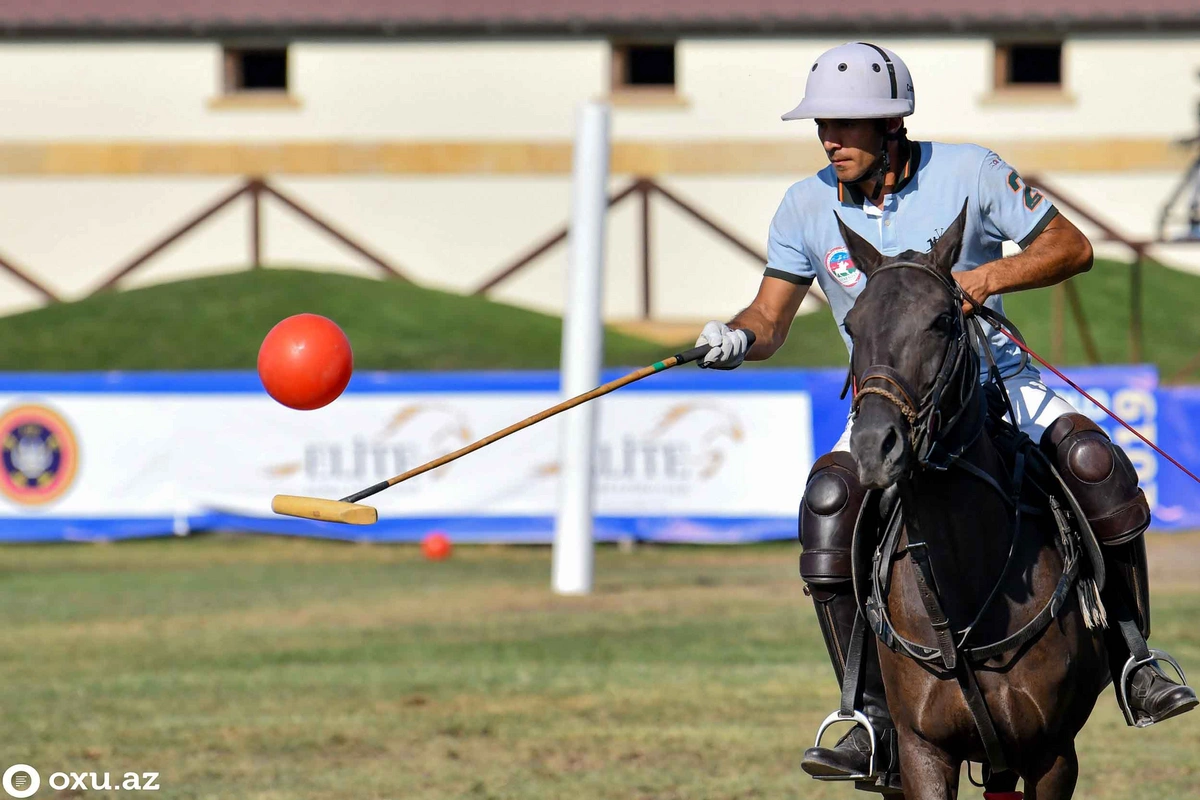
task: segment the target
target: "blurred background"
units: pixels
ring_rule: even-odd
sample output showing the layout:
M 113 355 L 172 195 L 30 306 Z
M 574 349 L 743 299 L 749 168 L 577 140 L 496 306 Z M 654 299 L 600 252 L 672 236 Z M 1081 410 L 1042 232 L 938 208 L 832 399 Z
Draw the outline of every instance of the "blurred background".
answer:
M 337 497 L 460 446 L 557 400 L 576 110 L 587 101 L 610 107 L 611 140 L 602 304 L 608 376 L 690 347 L 705 319 L 727 319 L 752 299 L 765 261 L 767 226 L 786 188 L 827 163 L 809 122 L 782 123 L 819 52 L 863 38 L 900 53 L 917 84 L 910 137 L 992 147 L 1093 239 L 1096 267 L 1063 286 L 1014 296 L 1006 307 L 1032 345 L 1194 470 L 1200 463 L 1200 171 L 1200 8 L 1182 0 L 975 3 L 664 0 L 660 2 L 297 0 L 0 0 L 0 433 L 4 438 L 0 499 L 0 762 L 38 767 L 45 797 L 77 795 L 47 785 L 50 772 L 161 772 L 162 796 L 191 798 L 494 797 L 731 798 L 846 795 L 799 773 L 798 758 L 838 694 L 795 568 L 795 510 L 808 468 L 842 430 L 845 349 L 817 292 L 806 301 L 787 345 L 773 361 L 720 376 L 683 369 L 602 404 L 597 464 L 595 592 L 583 598 L 551 595 L 549 549 L 552 535 L 559 473 L 556 427 L 545 426 L 378 498 L 383 521 L 369 533 L 271 518 L 266 502 L 277 491 Z M 1155 639 L 1189 666 L 1200 664 L 1200 640 L 1189 624 L 1200 610 L 1200 489 L 1081 401 L 1130 451 L 1154 508 Z M 1194 793 L 1200 724 L 1190 716 L 1147 731 L 1128 731 L 1106 695 L 1081 741 L 1081 792 L 1097 798 L 1184 797 Z M 289 412 L 266 399 L 252 370 L 263 335 L 280 319 L 304 311 L 330 316 L 349 334 L 359 371 L 346 396 L 321 412 Z M 433 532 L 468 546 L 435 563 L 409 545 Z M 714 502 L 715 486 L 733 486 L 733 500 Z

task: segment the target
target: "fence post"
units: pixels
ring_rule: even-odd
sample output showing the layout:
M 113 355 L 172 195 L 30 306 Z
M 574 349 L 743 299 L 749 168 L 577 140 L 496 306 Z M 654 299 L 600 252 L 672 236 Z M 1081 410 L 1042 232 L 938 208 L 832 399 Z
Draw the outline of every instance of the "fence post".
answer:
M 1073 279 L 1067 281 L 1062 284 L 1065 296 L 1069 303 L 1070 309 L 1074 317 L 1085 355 L 1089 364 L 1095 365 L 1101 362 L 1100 356 L 1086 319 L 1081 300 Z
M 261 179 L 256 177 L 250 182 L 251 222 L 251 264 L 253 269 L 259 269 L 262 265 L 262 256 L 261 193 Z
M 1135 259 L 1131 265 L 1130 276 L 1130 316 L 1129 347 L 1130 359 L 1132 363 L 1140 363 L 1143 359 L 1143 326 L 1142 303 L 1142 263 L 1144 256 L 1144 248 L 1140 246 L 1135 249 Z
M 652 318 L 651 239 L 651 204 L 650 189 L 640 178 L 637 184 L 641 202 L 641 235 L 642 241 L 641 258 L 642 280 L 642 320 L 648 320 Z

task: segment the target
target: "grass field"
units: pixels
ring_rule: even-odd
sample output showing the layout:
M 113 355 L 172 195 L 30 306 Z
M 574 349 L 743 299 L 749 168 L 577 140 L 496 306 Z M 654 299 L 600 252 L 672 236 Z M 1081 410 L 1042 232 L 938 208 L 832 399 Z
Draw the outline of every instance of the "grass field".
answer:
M 630 554 L 602 548 L 597 557 L 597 592 L 588 598 L 556 598 L 548 592 L 549 554 L 545 548 L 466 548 L 441 565 L 421 561 L 415 549 L 229 536 L 113 545 L 8 546 L 0 575 L 0 632 L 5 643 L 0 691 L 0 763 L 29 762 L 46 774 L 53 771 L 161 772 L 161 797 L 302 800 L 308 798 L 835 798 L 864 797 L 843 786 L 817 785 L 797 770 L 798 757 L 837 695 L 809 604 L 796 575 L 794 544 L 739 548 L 642 548 Z M 1193 798 L 1200 773 L 1200 713 L 1144 731 L 1127 730 L 1107 694 L 1081 740 L 1083 771 L 1079 796 L 1092 800 Z M 1200 561 L 1200 536 L 1154 537 L 1155 641 L 1200 670 L 1200 591 L 1193 576 Z M 119 797 L 122 793 L 88 792 L 85 797 Z
M 259 343 L 274 322 L 304 310 L 337 319 L 351 337 L 358 368 L 400 370 L 556 368 L 559 362 L 561 321 L 555 317 L 487 301 L 403 284 L 335 274 L 273 269 L 208 277 L 89 298 L 0 319 L 0 335 L 7 344 L 0 352 L 0 370 L 210 369 L 253 368 Z M 1200 278 L 1149 263 L 1145 269 L 1145 357 L 1169 377 L 1200 350 L 1200 315 L 1194 313 Z M 1100 260 L 1092 271 L 1075 280 L 1103 361 L 1122 363 L 1128 360 L 1128 267 Z M 786 346 L 766 366 L 845 366 L 845 349 L 827 311 L 798 317 Z M 1012 295 L 1006 309 L 1036 349 L 1050 356 L 1051 299 L 1048 290 Z M 626 366 L 650 363 L 693 343 L 695 334 L 664 346 L 612 331 L 607 336 L 606 363 Z M 1084 354 L 1073 322 L 1066 330 L 1067 363 L 1084 363 Z M 732 297 L 726 314 L 731 315 L 752 298 Z

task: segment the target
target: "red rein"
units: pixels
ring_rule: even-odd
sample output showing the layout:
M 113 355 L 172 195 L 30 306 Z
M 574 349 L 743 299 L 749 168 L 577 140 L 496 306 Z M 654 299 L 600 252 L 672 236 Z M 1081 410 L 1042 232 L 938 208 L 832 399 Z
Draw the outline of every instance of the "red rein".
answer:
M 1165 452 L 1141 433 L 1102 404 L 1085 391 L 1077 384 L 1068 378 L 1060 371 L 1042 358 L 1002 327 L 992 325 L 1022 350 L 1052 372 L 1066 383 L 1128 430 L 1157 453 L 1171 463 L 1199 484 L 1200 479 L 1177 460 Z M 1008 800 L 1002 796 L 998 796 L 1002 800 Z

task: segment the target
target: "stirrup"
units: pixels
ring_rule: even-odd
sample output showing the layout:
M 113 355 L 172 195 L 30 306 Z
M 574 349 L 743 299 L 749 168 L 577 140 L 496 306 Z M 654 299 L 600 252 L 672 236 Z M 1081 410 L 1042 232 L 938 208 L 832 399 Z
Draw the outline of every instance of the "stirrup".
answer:
M 1140 667 L 1160 661 L 1164 661 L 1170 665 L 1178 675 L 1182 685 L 1187 686 L 1187 680 L 1183 669 L 1174 657 L 1162 650 L 1150 649 L 1146 658 L 1139 659 L 1132 654 L 1123 667 L 1118 686 L 1118 695 L 1119 705 L 1129 726 L 1144 728 L 1154 724 L 1154 720 L 1146 719 L 1139 720 L 1135 719 L 1129 704 L 1128 689 L 1133 673 Z
M 868 733 L 870 744 L 870 754 L 867 772 L 836 776 L 811 776 L 815 779 L 827 781 L 863 781 L 875 779 L 875 760 L 877 745 L 876 731 L 870 721 L 865 714 L 858 710 L 853 710 L 849 714 L 845 714 L 839 709 L 828 716 L 819 727 L 813 747 L 820 748 L 823 736 L 828 728 L 839 722 L 856 722 L 864 727 Z

